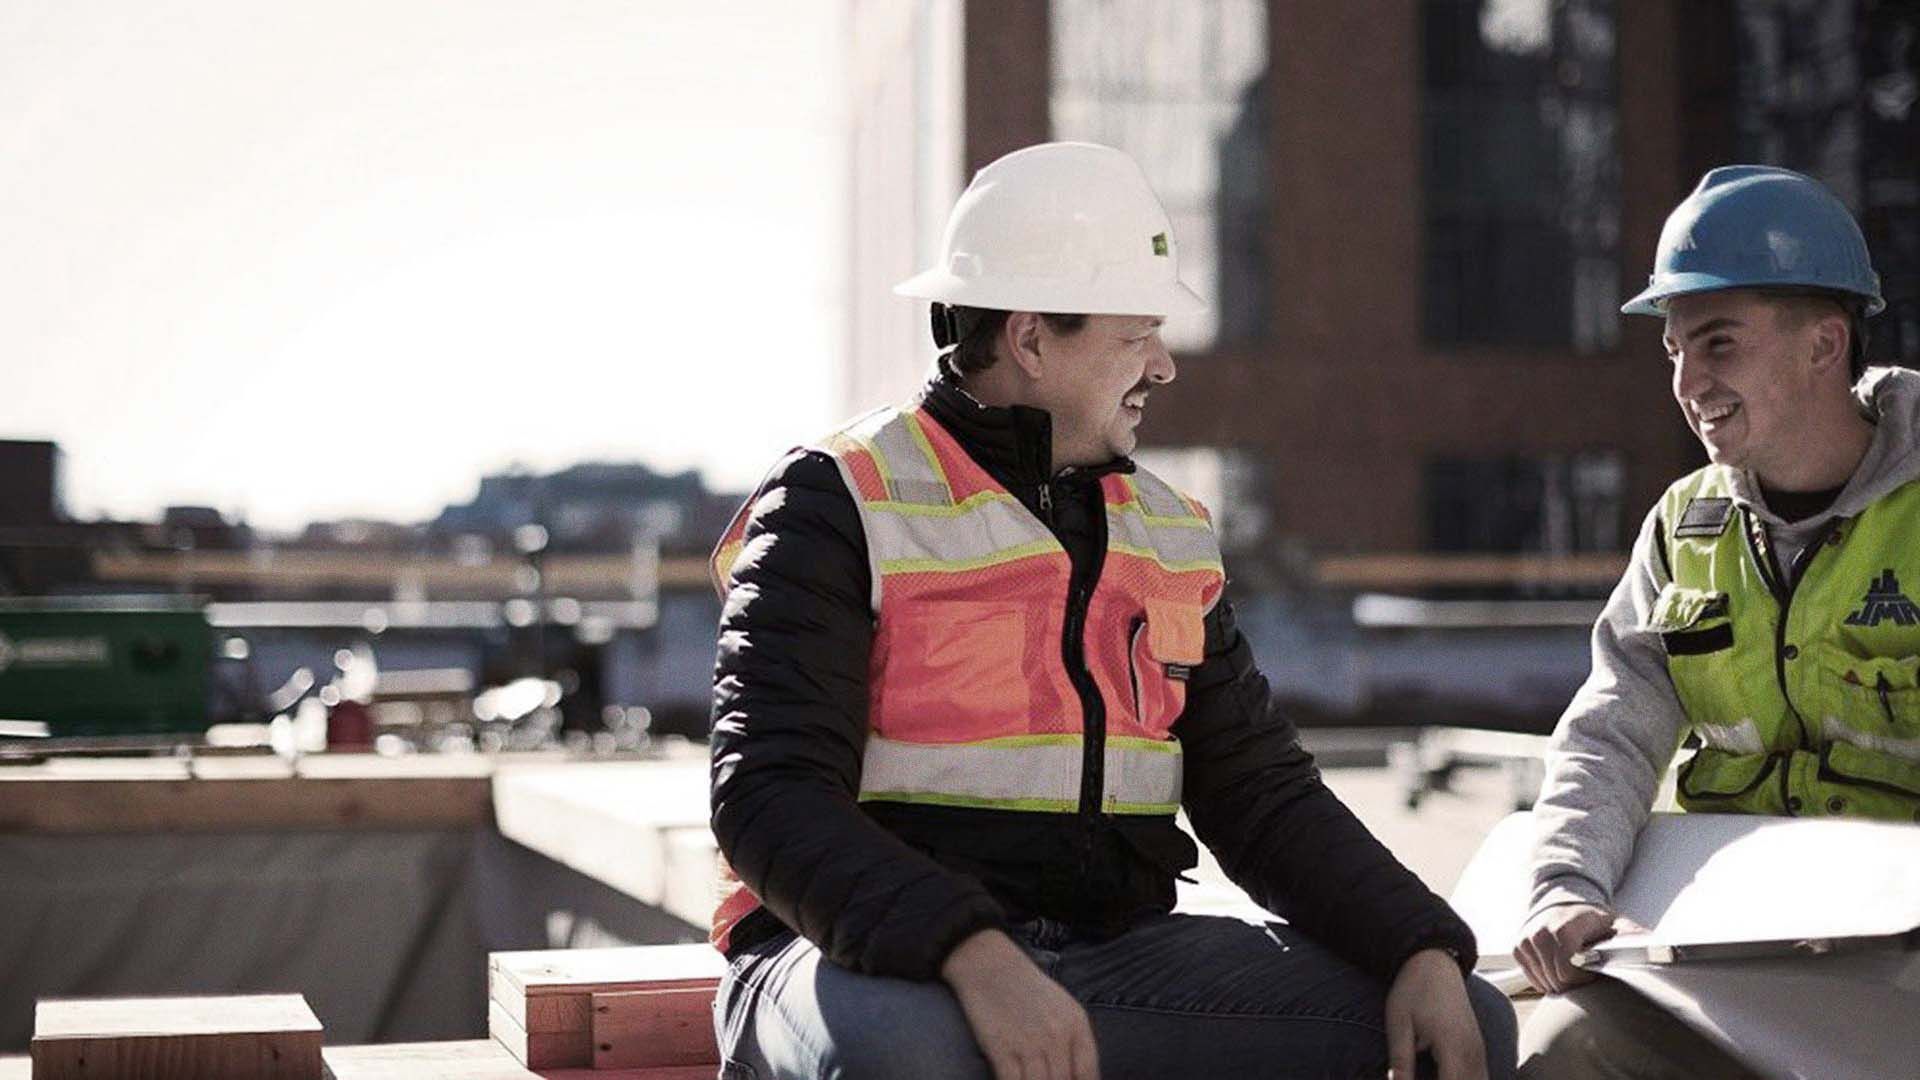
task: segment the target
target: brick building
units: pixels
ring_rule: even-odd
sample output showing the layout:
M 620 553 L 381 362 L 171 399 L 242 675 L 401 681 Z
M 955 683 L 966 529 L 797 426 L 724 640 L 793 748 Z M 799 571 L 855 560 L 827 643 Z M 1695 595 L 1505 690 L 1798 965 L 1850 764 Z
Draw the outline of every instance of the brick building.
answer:
M 1348 558 L 1350 585 L 1409 553 L 1618 553 L 1666 482 L 1702 459 L 1669 397 L 1657 323 L 1615 313 L 1645 278 L 1664 215 L 1710 165 L 1739 159 L 1781 162 L 1823 176 L 1865 221 L 1893 306 L 1874 326 L 1879 360 L 1920 354 L 1920 134 L 1913 109 L 1916 3 L 1803 4 L 1777 0 L 1377 0 L 1335 5 L 1295 0 L 972 0 L 959 18 L 933 0 L 917 5 L 921 39 L 956 36 L 962 125 L 951 149 L 963 176 L 1012 148 L 1054 137 L 1119 144 L 1141 161 L 1174 215 L 1186 274 L 1216 305 L 1203 324 L 1169 325 L 1184 384 L 1155 397 L 1143 434 L 1151 456 L 1225 509 L 1224 533 L 1250 548 Z M 849 412 L 898 393 L 902 351 L 930 352 L 917 318 L 906 318 L 883 339 L 855 326 Z M 852 293 L 877 293 L 934 254 L 939 230 L 921 224 L 898 235 L 883 268 L 869 243 L 854 258 Z M 928 116 L 948 107 L 921 79 L 920 108 L 894 114 Z M 882 117 L 856 99 L 854 116 L 884 131 Z M 1605 581 L 1618 561 L 1596 560 L 1589 584 Z M 1526 571 L 1487 578 L 1528 585 Z

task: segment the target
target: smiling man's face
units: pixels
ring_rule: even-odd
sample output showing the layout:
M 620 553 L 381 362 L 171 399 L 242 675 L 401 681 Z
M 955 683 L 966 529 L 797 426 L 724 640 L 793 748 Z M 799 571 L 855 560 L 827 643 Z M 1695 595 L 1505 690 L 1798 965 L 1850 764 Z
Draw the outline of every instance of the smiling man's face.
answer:
M 1674 297 L 1669 303 L 1664 340 L 1672 366 L 1672 393 L 1712 462 L 1754 472 L 1765 482 L 1789 475 L 1794 457 L 1805 454 L 1807 403 L 1819 387 L 1809 360 L 1814 346 L 1809 325 L 1791 318 L 1781 302 L 1749 290 L 1727 290 Z
M 1078 331 L 1059 335 L 1041 323 L 1042 351 L 1047 360 L 1038 390 L 1043 399 L 1035 403 L 1050 411 L 1053 428 L 1053 454 L 1055 467 L 1096 465 L 1133 452 L 1150 390 L 1173 380 L 1177 370 L 1159 335 L 1162 318 L 1149 316 L 1091 315 Z

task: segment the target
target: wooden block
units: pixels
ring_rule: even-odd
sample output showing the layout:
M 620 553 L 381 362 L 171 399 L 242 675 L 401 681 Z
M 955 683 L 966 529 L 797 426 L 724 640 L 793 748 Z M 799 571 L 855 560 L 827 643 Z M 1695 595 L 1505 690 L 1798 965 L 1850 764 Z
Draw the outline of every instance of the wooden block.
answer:
M 494 953 L 489 962 L 490 1027 L 497 1039 L 531 1069 L 593 1067 L 596 1057 L 594 995 L 654 991 L 687 991 L 685 996 L 661 1000 L 680 1015 L 697 1008 L 711 1044 L 709 1005 L 726 963 L 708 944 L 692 944 L 627 948 Z M 637 1044 L 631 1025 L 622 1029 L 618 1042 L 621 1054 Z M 717 1052 L 707 1062 L 718 1062 Z M 679 1059 L 658 1064 L 678 1064 Z
M 35 1031 L 30 1047 L 36 1080 L 77 1080 L 102 1077 L 197 1078 L 204 1080 L 239 1080 L 250 1077 L 296 1080 L 321 1080 L 322 1026 L 300 995 L 251 995 L 230 997 L 171 997 L 104 999 L 43 1000 L 36 1004 Z
M 593 1066 L 597 1069 L 701 1065 L 718 1066 L 720 1058 L 712 1017 L 713 991 L 706 989 L 668 989 L 594 993 L 591 997 Z
M 542 1080 L 714 1080 L 714 1074 L 721 1071 L 719 1065 L 662 1065 L 654 1068 L 543 1068 L 535 1074 Z
M 323 1058 L 334 1080 L 539 1080 L 538 1075 L 525 1069 L 500 1045 L 489 1040 L 323 1048 Z M 704 1080 L 711 1080 L 711 1069 Z
M 532 1067 L 537 1063 L 542 1067 L 555 1066 L 586 1066 L 591 1064 L 593 1053 L 590 1027 L 555 1030 L 531 1034 L 514 1022 L 500 1002 L 489 1001 L 489 1033 L 493 1040 L 503 1047 L 520 1063 Z

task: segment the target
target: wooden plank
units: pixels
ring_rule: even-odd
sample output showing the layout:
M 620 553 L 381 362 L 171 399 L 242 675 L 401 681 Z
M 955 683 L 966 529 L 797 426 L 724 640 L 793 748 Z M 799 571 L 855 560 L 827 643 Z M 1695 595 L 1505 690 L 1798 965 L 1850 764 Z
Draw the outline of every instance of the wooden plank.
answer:
M 1499 586 L 1516 585 L 1609 586 L 1616 582 L 1628 562 L 1625 553 L 1583 553 L 1559 555 L 1519 554 L 1469 554 L 1404 552 L 1327 556 L 1315 563 L 1315 573 L 1321 584 L 1344 588 L 1395 588 L 1412 589 L 1439 586 Z
M 502 767 L 495 775 L 493 803 L 498 830 L 508 838 L 645 903 L 660 907 L 689 923 L 689 934 L 706 929 L 711 919 L 718 878 L 715 849 L 708 823 L 708 770 L 704 759 L 579 765 Z
M 662 1065 L 656 1068 L 543 1068 L 535 1074 L 542 1080 L 714 1080 L 714 1074 L 721 1071 L 719 1065 Z
M 488 1040 L 324 1048 L 323 1057 L 333 1080 L 539 1080 L 539 1076 L 523 1067 L 504 1047 Z
M 711 946 L 703 943 L 592 949 L 493 952 L 489 958 L 490 971 L 500 978 L 490 984 L 495 997 L 507 1002 L 503 995 L 530 996 L 560 993 L 587 993 L 648 988 L 669 989 L 715 986 L 727 968 L 724 958 Z
M 720 1061 L 712 1014 L 713 990 L 709 988 L 607 992 L 590 994 L 592 1006 L 592 1060 L 595 1069 L 705 1065 L 715 1069 Z
M 491 789 L 486 776 L 469 777 L 212 779 L 149 780 L 72 779 L 0 779 L 0 832 L 71 833 L 226 831 L 325 828 L 465 828 L 491 821 Z
M 299 995 L 248 995 L 244 996 L 44 1000 L 37 1003 L 30 1051 L 36 1080 L 65 1080 L 120 1076 L 191 1077 L 224 1080 L 250 1077 L 321 1080 L 321 1025 Z

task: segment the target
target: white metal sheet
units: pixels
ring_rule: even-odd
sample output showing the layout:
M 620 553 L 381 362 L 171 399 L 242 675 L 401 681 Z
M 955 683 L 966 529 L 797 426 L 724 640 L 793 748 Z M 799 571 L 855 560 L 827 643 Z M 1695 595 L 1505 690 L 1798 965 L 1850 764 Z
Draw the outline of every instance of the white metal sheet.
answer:
M 1786 819 L 1744 815 L 1654 814 L 1638 838 L 1634 858 L 1616 894 L 1616 911 L 1649 929 L 1648 941 L 1674 946 L 1810 938 L 1844 938 L 1898 934 L 1920 927 L 1920 826 L 1837 819 Z M 1531 813 L 1513 813 L 1494 828 L 1463 873 L 1451 897 L 1455 907 L 1475 930 L 1483 957 L 1507 956 L 1517 942 L 1530 891 L 1529 865 L 1536 831 Z

